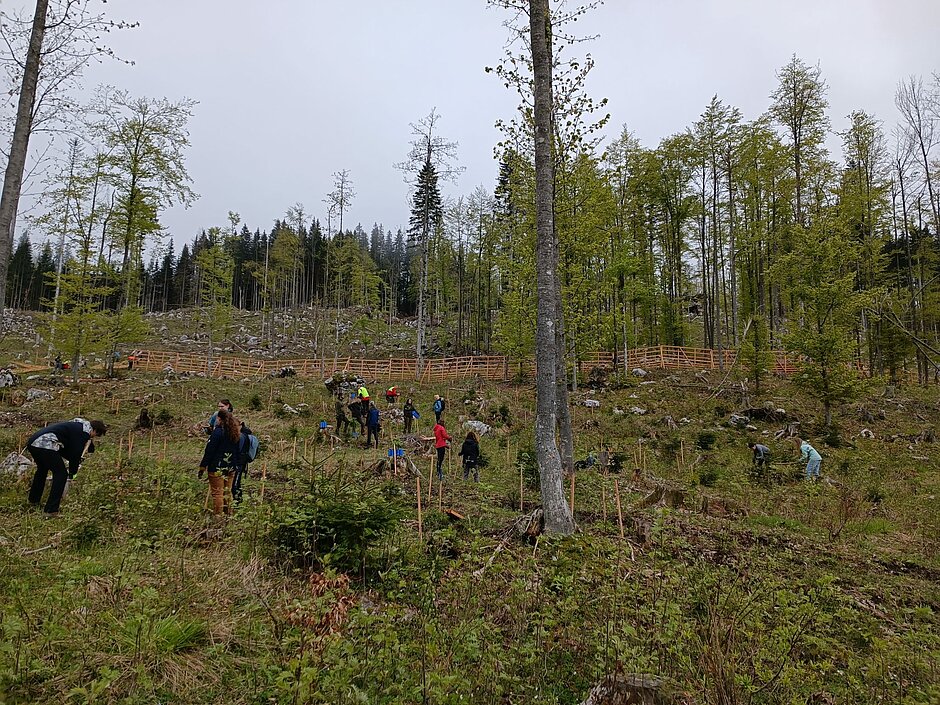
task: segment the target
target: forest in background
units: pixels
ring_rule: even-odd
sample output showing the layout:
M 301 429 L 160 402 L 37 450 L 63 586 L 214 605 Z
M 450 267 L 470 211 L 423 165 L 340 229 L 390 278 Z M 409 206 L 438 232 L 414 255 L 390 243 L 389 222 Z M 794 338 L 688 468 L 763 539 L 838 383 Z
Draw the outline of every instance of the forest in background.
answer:
M 626 129 L 609 141 L 600 137 L 612 118 L 585 90 L 592 58 L 570 55 L 569 36 L 555 36 L 554 205 L 565 327 L 565 354 L 569 361 L 599 349 L 621 352 L 633 346 L 662 344 L 741 349 L 758 379 L 766 365 L 766 350 L 785 348 L 817 365 L 808 381 L 838 398 L 850 380 L 832 378 L 852 362 L 892 376 L 908 368 L 926 383 L 937 371 L 940 213 L 937 144 L 940 139 L 940 77 L 902 79 L 897 88 L 898 124 L 888 131 L 878 117 L 857 109 L 843 132 L 832 133 L 823 71 L 796 56 L 777 72 L 766 113 L 749 119 L 716 96 L 691 126 L 649 148 Z M 534 170 L 526 56 L 509 53 L 491 72 L 521 94 L 519 113 L 500 124 L 505 139 L 494 149 L 500 163 L 497 184 L 458 195 L 446 193 L 447 178 L 457 172 L 456 145 L 440 136 L 441 116 L 433 112 L 412 126 L 414 139 L 401 169 L 413 186 L 411 219 L 407 229 L 343 224 L 356 192 L 348 169 L 334 174 L 334 190 L 323 199 L 328 211 L 326 225 L 297 203 L 267 229 L 251 228 L 231 211 L 227 223 L 205 228 L 178 251 L 158 220 L 163 209 L 195 199 L 184 161 L 193 101 L 142 98 L 105 86 L 81 113 L 80 125 L 46 186 L 42 209 L 12 254 L 6 294 L 10 306 L 48 311 L 47 338 L 74 358 L 141 333 L 144 313 L 194 306 L 210 342 L 224 341 L 241 310 L 263 310 L 270 321 L 262 343 L 287 334 L 276 326 L 274 311 L 302 317 L 304 307 L 360 307 L 374 317 L 419 316 L 418 358 L 428 346 L 422 331 L 429 322 L 452 329 L 455 351 L 531 356 L 536 325 Z

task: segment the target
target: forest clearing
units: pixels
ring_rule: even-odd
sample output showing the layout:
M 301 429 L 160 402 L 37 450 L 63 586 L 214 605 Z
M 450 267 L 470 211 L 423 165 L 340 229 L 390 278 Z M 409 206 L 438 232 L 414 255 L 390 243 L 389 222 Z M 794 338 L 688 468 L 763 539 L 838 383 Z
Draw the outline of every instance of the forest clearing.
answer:
M 490 705 L 939 705 L 940 695 L 940 69 L 936 62 L 937 1 L 818 3 L 513 0 L 305 3 L 10 0 L 0 9 L 0 441 L 0 705 L 367 705 L 486 703 Z
M 540 504 L 531 428 L 534 408 L 531 386 L 463 381 L 445 388 L 401 380 L 397 386 L 421 411 L 414 437 L 430 436 L 432 394 L 446 396 L 444 422 L 453 438 L 441 484 L 432 472 L 432 448 L 404 436 L 397 404 L 377 403 L 384 423 L 378 450 L 344 433 L 334 439 L 332 397 L 321 379 L 286 377 L 228 379 L 122 370 L 120 379 L 91 379 L 69 386 L 50 385 L 51 373 L 25 383 L 49 396 L 12 407 L 8 389 L 0 413 L 0 453 L 21 450 L 24 436 L 51 420 L 94 413 L 110 427 L 63 500 L 62 514 L 51 521 L 26 508 L 26 484 L 7 471 L 0 479 L 3 614 L 0 689 L 3 702 L 507 702 L 581 702 L 606 675 L 646 674 L 663 702 L 878 702 L 931 702 L 938 694 L 938 466 L 936 390 L 908 386 L 843 408 L 837 435 L 819 423 L 819 405 L 783 379 L 773 379 L 758 400 L 739 383 L 710 372 L 649 371 L 644 377 L 628 375 L 571 397 L 578 468 L 565 482 L 578 530 L 571 538 L 554 538 L 519 522 Z M 206 435 L 192 433 L 224 396 L 263 442 L 232 517 L 214 518 L 207 509 L 206 484 L 195 476 Z M 462 478 L 456 452 L 469 419 L 485 423 L 479 484 Z M 823 455 L 823 481 L 807 482 L 787 434 L 798 423 Z M 749 439 L 771 447 L 772 465 L 757 473 L 752 466 Z M 142 408 L 148 409 L 154 428 L 135 428 Z

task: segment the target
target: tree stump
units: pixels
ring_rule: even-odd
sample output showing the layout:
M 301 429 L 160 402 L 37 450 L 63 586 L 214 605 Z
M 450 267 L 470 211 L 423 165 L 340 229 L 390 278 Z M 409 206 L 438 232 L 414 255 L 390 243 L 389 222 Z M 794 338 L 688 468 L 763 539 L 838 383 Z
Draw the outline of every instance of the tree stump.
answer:
M 683 701 L 660 677 L 644 674 L 617 674 L 608 676 L 595 687 L 588 696 L 580 705 L 680 705 Z

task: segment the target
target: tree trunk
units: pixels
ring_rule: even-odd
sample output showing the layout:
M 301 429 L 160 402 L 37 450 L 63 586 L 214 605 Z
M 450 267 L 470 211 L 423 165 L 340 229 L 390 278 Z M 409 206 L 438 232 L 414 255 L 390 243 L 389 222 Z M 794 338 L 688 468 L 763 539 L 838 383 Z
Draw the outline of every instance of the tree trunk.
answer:
M 48 6 L 48 0 L 37 0 L 18 103 L 17 112 L 0 202 L 0 311 L 4 310 L 9 261 L 12 254 L 16 215 L 32 126 L 33 113 L 38 82 Z
M 574 529 L 574 521 L 564 493 L 561 459 L 555 440 L 557 394 L 557 291 L 553 211 L 552 98 L 552 68 L 549 54 L 550 40 L 549 0 L 529 0 L 530 34 L 533 61 L 534 93 L 536 208 L 537 241 L 536 250 L 536 274 L 538 323 L 536 333 L 536 403 L 535 442 L 546 533 L 571 534 Z

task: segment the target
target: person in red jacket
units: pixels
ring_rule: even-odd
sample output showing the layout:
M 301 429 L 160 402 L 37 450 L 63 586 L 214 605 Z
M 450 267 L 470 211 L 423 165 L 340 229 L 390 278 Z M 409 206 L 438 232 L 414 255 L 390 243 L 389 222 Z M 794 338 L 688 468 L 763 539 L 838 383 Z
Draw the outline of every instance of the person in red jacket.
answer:
M 435 440 L 435 446 L 437 453 L 437 475 L 439 480 L 443 482 L 443 462 L 446 448 L 451 438 L 442 423 L 438 420 L 433 429 Z

